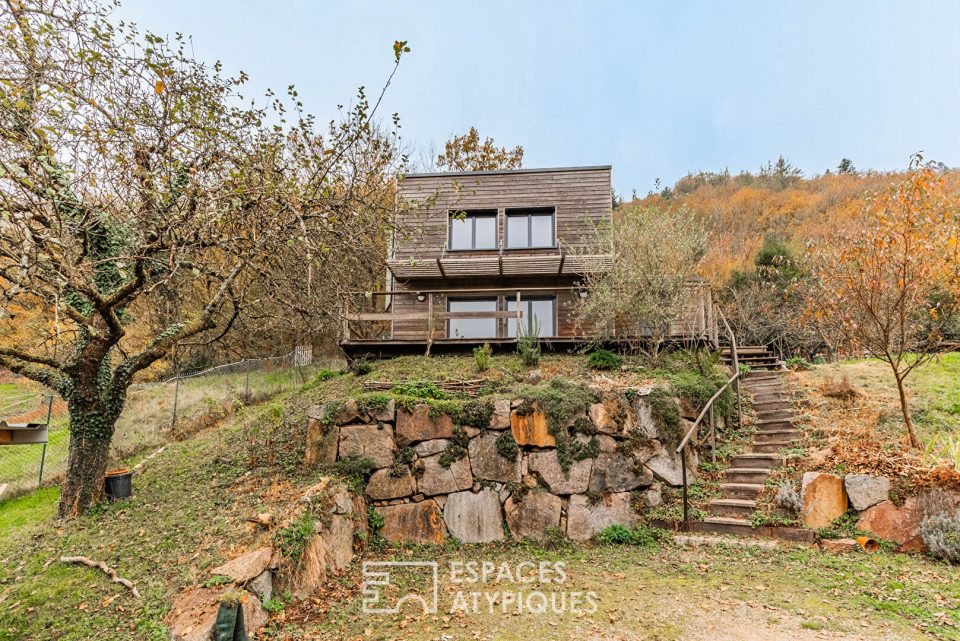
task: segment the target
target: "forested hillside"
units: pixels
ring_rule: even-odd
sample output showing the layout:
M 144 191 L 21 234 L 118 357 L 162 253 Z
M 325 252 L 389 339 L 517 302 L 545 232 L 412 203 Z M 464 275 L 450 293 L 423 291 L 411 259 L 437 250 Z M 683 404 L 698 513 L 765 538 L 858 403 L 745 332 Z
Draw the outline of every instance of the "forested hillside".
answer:
M 706 221 L 711 236 L 702 272 L 716 286 L 725 285 L 735 270 L 752 271 L 756 256 L 767 238 L 774 237 L 784 241 L 796 255 L 802 254 L 805 244 L 825 237 L 863 214 L 867 199 L 873 194 L 887 189 L 903 177 L 903 172 L 856 172 L 849 161 L 841 164 L 841 170 L 806 178 L 800 170 L 781 158 L 778 162 L 769 164 L 756 173 L 702 172 L 690 174 L 668 187 L 637 200 L 637 204 L 662 208 L 687 206 Z M 960 176 L 955 171 L 944 174 L 950 189 L 960 188 Z

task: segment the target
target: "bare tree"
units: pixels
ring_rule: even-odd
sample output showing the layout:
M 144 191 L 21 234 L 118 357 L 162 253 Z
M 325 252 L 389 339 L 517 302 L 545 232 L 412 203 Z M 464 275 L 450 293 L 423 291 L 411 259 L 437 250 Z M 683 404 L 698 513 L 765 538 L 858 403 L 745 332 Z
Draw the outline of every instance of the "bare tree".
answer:
M 0 117 L 0 256 L 0 364 L 52 388 L 66 400 L 70 416 L 68 468 L 61 492 L 60 516 L 77 515 L 100 499 L 114 427 L 133 377 L 181 344 L 219 340 L 244 313 L 267 314 L 280 308 L 276 297 L 282 285 L 287 292 L 319 289 L 317 278 L 331 278 L 322 286 L 333 287 L 340 270 L 331 257 L 356 255 L 357 236 L 381 232 L 390 222 L 367 204 L 383 204 L 382 175 L 396 160 L 394 141 L 371 123 L 375 109 L 361 93 L 355 105 L 321 135 L 312 117 L 305 114 L 294 90 L 262 107 L 245 101 L 240 93 L 247 76 L 223 77 L 219 64 L 207 68 L 186 54 L 182 35 L 169 42 L 129 24 L 111 24 L 108 11 L 92 0 L 7 0 L 0 16 L 2 27 Z M 37 308 L 49 321 L 30 344 L 9 344 L 16 322 L 7 312 L 14 306 Z M 397 65 L 407 46 L 400 41 L 393 46 Z M 294 256 L 304 265 L 297 274 L 289 269 Z
M 887 363 L 896 381 L 904 422 L 911 447 L 921 447 L 910 413 L 904 381 L 911 372 L 933 358 L 945 348 L 944 330 L 960 310 L 960 202 L 955 194 L 946 192 L 943 179 L 933 164 L 925 164 L 919 156 L 913 158 L 910 174 L 888 191 L 873 198 L 859 224 L 812 251 L 816 284 L 809 301 L 809 317 L 827 331 L 841 337 L 845 348 L 852 353 L 866 353 Z

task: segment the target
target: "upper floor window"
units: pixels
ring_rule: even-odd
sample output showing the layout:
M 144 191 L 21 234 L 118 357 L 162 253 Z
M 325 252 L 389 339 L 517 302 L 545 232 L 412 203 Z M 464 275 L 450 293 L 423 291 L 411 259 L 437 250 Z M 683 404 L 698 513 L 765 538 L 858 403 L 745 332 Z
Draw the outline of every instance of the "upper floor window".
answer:
M 542 248 L 555 246 L 555 210 L 551 207 L 544 208 L 508 209 L 506 213 L 507 228 L 506 233 L 506 248 Z
M 497 210 L 459 210 L 449 212 L 449 223 L 448 250 L 497 249 Z

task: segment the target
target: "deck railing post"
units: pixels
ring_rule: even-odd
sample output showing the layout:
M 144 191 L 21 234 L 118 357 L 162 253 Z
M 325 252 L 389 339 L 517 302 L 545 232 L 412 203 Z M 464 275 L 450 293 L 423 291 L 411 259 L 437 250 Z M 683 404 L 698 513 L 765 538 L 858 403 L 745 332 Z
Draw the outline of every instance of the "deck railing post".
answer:
M 516 338 L 518 342 L 522 332 L 521 327 L 521 320 L 522 316 L 521 307 L 521 292 L 518 290 L 516 293 L 516 334 Z
M 427 314 L 428 318 L 426 355 L 429 356 L 431 351 L 434 333 L 435 322 L 433 308 L 434 305 L 433 300 L 433 293 L 427 293 Z
M 709 416 L 710 426 L 711 463 L 715 465 L 716 463 L 716 427 L 714 407 L 711 403 Z

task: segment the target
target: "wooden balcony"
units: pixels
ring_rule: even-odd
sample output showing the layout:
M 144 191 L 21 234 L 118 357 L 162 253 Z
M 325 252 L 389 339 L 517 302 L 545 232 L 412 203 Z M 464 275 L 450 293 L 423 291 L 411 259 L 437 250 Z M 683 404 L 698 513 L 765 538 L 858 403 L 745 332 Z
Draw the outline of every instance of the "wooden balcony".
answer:
M 576 300 L 584 294 L 578 287 L 492 288 L 482 289 L 466 287 L 415 291 L 399 290 L 348 294 L 341 302 L 341 344 L 347 352 L 367 351 L 389 353 L 454 349 L 488 343 L 494 346 L 508 346 L 517 344 L 514 327 L 525 327 L 524 301 L 553 301 L 551 328 L 540 328 L 541 343 L 548 348 L 567 346 L 587 342 L 591 328 L 579 326 L 575 317 Z M 717 328 L 710 289 L 705 284 L 691 285 L 691 296 L 687 311 L 671 325 L 671 338 L 675 340 L 696 341 L 717 345 Z M 484 321 L 487 336 L 459 336 L 451 330 L 458 321 Z M 496 308 L 484 311 L 450 310 L 450 300 L 484 300 Z M 630 340 L 642 339 L 646 335 L 642 323 L 635 322 Z

